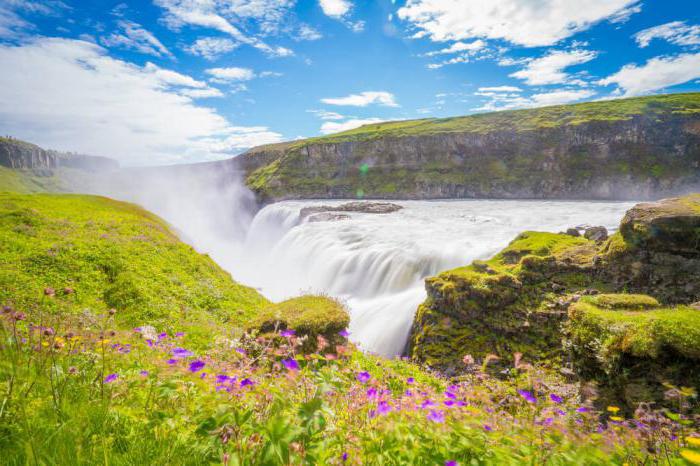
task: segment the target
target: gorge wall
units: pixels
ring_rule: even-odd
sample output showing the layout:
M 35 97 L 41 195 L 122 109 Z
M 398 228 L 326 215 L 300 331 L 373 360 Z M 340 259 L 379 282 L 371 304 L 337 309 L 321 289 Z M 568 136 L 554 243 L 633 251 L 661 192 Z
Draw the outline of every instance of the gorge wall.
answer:
M 700 185 L 700 93 L 635 98 L 443 119 L 403 121 L 371 125 L 335 135 L 256 148 L 229 161 L 248 174 L 247 183 L 262 201 L 302 198 L 373 198 L 398 199 L 473 198 L 645 199 L 691 191 Z
M 118 162 L 112 159 L 104 157 L 62 152 L 44 149 L 34 144 L 10 137 L 0 137 L 0 166 L 15 169 L 21 169 L 39 171 L 44 171 L 48 174 L 54 169 L 62 167 L 91 171 L 100 171 L 120 168 Z

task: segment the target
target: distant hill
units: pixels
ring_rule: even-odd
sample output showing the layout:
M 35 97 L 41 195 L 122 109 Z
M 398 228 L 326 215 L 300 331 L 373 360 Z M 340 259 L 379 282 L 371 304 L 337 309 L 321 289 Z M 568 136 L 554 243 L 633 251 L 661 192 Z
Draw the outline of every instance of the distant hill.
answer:
M 228 162 L 248 172 L 247 183 L 263 201 L 293 198 L 477 198 L 481 197 L 530 198 L 642 199 L 689 191 L 700 186 L 700 92 L 613 100 L 448 118 L 399 121 L 368 125 L 333 135 L 255 148 Z
M 10 137 L 0 137 L 0 166 L 15 169 L 48 170 L 64 167 L 92 171 L 110 170 L 119 168 L 119 162 L 106 157 L 95 156 L 44 149 L 34 144 Z

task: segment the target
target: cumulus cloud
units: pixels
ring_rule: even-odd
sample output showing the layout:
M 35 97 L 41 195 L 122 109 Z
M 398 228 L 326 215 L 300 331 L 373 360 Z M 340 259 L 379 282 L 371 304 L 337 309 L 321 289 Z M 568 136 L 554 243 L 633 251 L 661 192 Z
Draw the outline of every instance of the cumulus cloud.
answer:
M 239 43 L 227 38 L 211 37 L 206 37 L 204 38 L 200 38 L 190 45 L 185 47 L 185 51 L 193 55 L 200 56 L 208 60 L 214 60 L 220 56 L 233 50 L 239 46 Z
M 394 95 L 388 92 L 382 91 L 366 91 L 358 94 L 352 94 L 346 97 L 334 98 L 327 98 L 321 99 L 321 102 L 329 105 L 365 107 L 372 104 L 376 104 L 391 107 L 399 107 Z
M 313 41 L 321 39 L 323 36 L 321 33 L 312 27 L 306 24 L 302 24 L 299 28 L 298 33 L 295 38 L 296 40 L 300 40 Z
M 36 0 L 32 1 L 18 0 L 0 0 L 0 38 L 11 39 L 16 39 L 24 36 L 35 29 L 35 25 L 21 16 L 23 15 L 57 16 L 69 8 L 66 4 L 58 0 Z
M 444 54 L 450 54 L 462 52 L 470 52 L 477 51 L 482 49 L 486 46 L 486 42 L 482 40 L 477 40 L 468 43 L 462 42 L 456 42 L 449 47 L 436 51 L 425 54 L 428 56 L 432 56 Z
M 149 63 L 143 67 L 110 57 L 101 46 L 84 41 L 52 38 L 41 38 L 32 42 L 19 45 L 0 45 L 0 129 L 0 133 L 9 134 L 52 148 L 114 157 L 129 165 L 173 163 L 221 158 L 227 155 L 219 153 L 282 140 L 281 135 L 263 127 L 236 127 L 213 109 L 198 105 L 193 99 L 207 93 L 208 98 L 217 92 L 202 81 Z
M 247 81 L 252 79 L 256 76 L 253 70 L 247 68 L 237 67 L 229 67 L 225 68 L 211 68 L 204 71 L 215 78 L 211 79 L 216 82 L 224 82 Z
M 238 42 L 252 46 L 271 56 L 283 57 L 293 55 L 293 51 L 287 48 L 279 46 L 271 46 L 255 35 L 249 35 L 236 25 L 254 24 L 259 28 L 261 33 L 270 33 L 276 30 L 293 4 L 294 0 L 155 0 L 154 3 L 165 10 L 164 22 L 172 29 L 177 30 L 186 25 L 212 29 L 228 34 Z
M 619 15 L 623 12 L 628 15 L 635 11 L 634 6 L 639 4 L 637 0 L 580 0 L 574 4 L 569 0 L 491 0 L 487 2 L 480 0 L 408 0 L 406 4 L 398 10 L 398 17 L 411 23 L 418 31 L 413 37 L 427 37 L 434 41 L 462 40 L 473 38 L 500 39 L 524 46 L 550 46 L 579 32 L 587 29 L 597 22 L 607 19 L 619 20 Z
M 117 23 L 119 29 L 110 35 L 102 38 L 100 42 L 107 47 L 118 47 L 130 49 L 146 54 L 160 57 L 165 56 L 173 57 L 172 53 L 156 38 L 154 34 L 144 28 L 140 24 L 127 20 L 119 20 Z
M 345 0 L 319 0 L 319 4 L 321 8 L 326 15 L 336 19 L 341 18 L 351 11 L 353 5 L 351 1 Z
M 578 49 L 579 50 L 557 51 L 553 51 L 542 57 L 529 61 L 526 66 L 522 69 L 508 76 L 523 80 L 530 85 L 544 85 L 565 83 L 569 81 L 570 76 L 563 70 L 571 66 L 585 63 L 593 59 L 597 56 L 596 52 Z
M 683 54 L 666 57 L 656 57 L 649 60 L 643 65 L 628 64 L 612 75 L 599 81 L 599 85 L 618 85 L 617 92 L 629 96 L 641 95 L 660 90 L 670 86 L 682 84 L 700 77 L 700 53 L 694 54 Z
M 665 40 L 675 45 L 696 47 L 700 46 L 700 25 L 688 25 L 683 21 L 674 21 L 640 31 L 634 35 L 634 37 L 638 45 L 643 48 L 648 46 L 653 40 L 658 39 Z
M 486 87 L 480 88 L 476 95 L 489 98 L 486 102 L 479 107 L 472 109 L 476 111 L 494 111 L 529 108 L 565 104 L 575 102 L 593 97 L 596 93 L 592 90 L 582 89 L 573 90 L 569 89 L 561 89 L 540 93 L 536 93 L 530 96 L 524 96 L 520 94 L 520 89 L 516 87 L 506 86 L 500 86 L 496 87 Z

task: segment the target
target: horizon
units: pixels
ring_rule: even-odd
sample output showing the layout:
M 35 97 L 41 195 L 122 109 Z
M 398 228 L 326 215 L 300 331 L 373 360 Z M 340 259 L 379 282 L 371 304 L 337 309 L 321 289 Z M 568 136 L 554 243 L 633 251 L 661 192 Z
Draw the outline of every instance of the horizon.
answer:
M 0 132 L 45 148 L 114 158 L 123 166 L 175 165 L 228 159 L 258 146 L 334 134 L 370 124 L 392 121 L 440 118 L 654 94 L 700 92 L 700 14 L 688 0 L 674 0 L 663 4 L 630 0 L 591 0 L 577 11 L 568 11 L 564 1 L 548 0 L 544 9 L 528 1 L 498 0 L 490 9 L 468 2 L 424 0 L 361 2 L 347 0 L 251 1 L 158 0 L 146 3 L 111 1 L 99 6 L 83 1 L 42 0 L 31 4 L 14 0 L 0 0 L 0 63 L 6 71 L 0 78 Z

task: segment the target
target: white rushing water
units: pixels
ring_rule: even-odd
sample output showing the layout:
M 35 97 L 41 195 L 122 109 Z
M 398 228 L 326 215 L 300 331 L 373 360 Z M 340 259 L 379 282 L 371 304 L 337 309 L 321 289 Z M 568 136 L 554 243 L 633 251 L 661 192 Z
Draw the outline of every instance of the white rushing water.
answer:
M 602 225 L 614 230 L 631 203 L 612 202 L 522 201 L 498 200 L 400 201 L 403 210 L 387 214 L 350 213 L 350 220 L 309 222 L 298 219 L 302 207 L 339 204 L 343 201 L 283 201 L 266 207 L 253 218 L 243 243 L 225 250 L 211 251 L 212 256 L 239 281 L 258 288 L 266 296 L 275 301 L 310 292 L 327 294 L 345 301 L 351 313 L 351 338 L 366 350 L 389 356 L 399 355 L 403 350 L 416 308 L 425 299 L 424 278 L 448 269 L 468 264 L 473 260 L 487 258 L 500 250 L 520 232 L 530 230 L 558 232 L 581 224 Z

